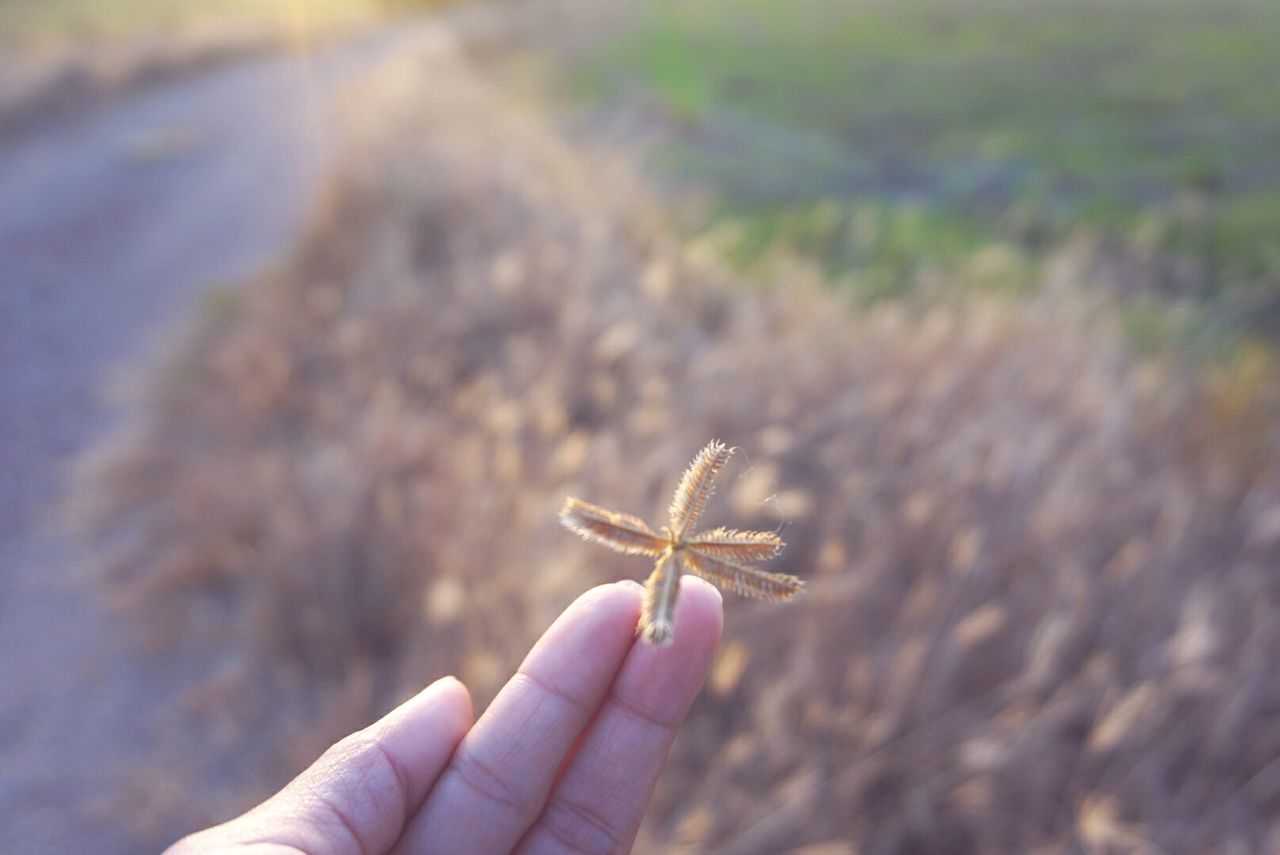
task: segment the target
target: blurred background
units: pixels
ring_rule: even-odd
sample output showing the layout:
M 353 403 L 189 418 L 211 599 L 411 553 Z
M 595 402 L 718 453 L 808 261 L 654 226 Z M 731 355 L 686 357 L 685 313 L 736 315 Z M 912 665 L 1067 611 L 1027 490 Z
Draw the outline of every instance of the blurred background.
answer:
M 1255 852 L 1280 850 L 1280 6 L 1270 0 L 923 0 L 392 2 L 369 0 L 0 0 L 0 851 L 149 851 L 261 801 L 330 744 L 445 673 L 458 674 L 485 705 L 552 618 L 585 587 L 649 569 L 584 545 L 555 522 L 567 494 L 650 518 L 662 509 L 686 461 L 713 436 L 743 449 L 708 513 L 711 523 L 778 530 L 789 546 L 773 567 L 805 577 L 810 594 L 785 608 L 731 599 L 716 668 L 677 743 L 637 843 L 637 852 Z

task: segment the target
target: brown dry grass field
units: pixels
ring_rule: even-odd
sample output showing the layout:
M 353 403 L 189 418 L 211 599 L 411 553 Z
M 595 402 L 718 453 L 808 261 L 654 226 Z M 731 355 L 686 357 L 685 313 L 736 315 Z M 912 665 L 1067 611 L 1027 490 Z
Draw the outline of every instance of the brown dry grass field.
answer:
M 1130 353 L 1106 293 L 1091 288 L 1088 250 L 1064 248 L 1036 296 L 854 305 L 801 265 L 777 264 L 764 287 L 737 282 L 710 258 L 684 252 L 623 162 L 564 139 L 544 119 L 504 98 L 445 46 L 388 68 L 352 104 L 387 121 L 353 126 L 346 168 L 300 250 L 276 271 L 213 302 L 180 352 L 154 379 L 132 427 L 93 455 L 78 515 L 102 552 L 105 586 L 147 639 L 217 650 L 218 674 L 173 703 L 205 736 L 179 772 L 192 822 L 214 821 L 278 786 L 326 745 L 438 675 L 457 672 L 484 705 L 554 615 L 587 586 L 648 570 L 585 545 L 559 528 L 555 513 L 568 494 L 648 517 L 662 508 L 686 460 L 713 436 L 744 449 L 707 521 L 780 531 L 789 546 L 770 566 L 808 579 L 809 595 L 786 607 L 728 600 L 726 638 L 711 680 L 680 736 L 636 847 L 638 852 L 1242 852 L 1280 849 L 1280 433 L 1272 363 L 1245 355 L 1226 373 Z

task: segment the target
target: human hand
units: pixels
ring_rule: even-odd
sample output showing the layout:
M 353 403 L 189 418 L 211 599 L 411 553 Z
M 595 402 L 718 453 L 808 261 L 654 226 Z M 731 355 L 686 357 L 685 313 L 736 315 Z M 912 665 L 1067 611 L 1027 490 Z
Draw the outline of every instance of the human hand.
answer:
M 674 644 L 663 649 L 639 642 L 634 638 L 643 589 L 632 581 L 593 588 L 573 603 L 536 644 L 520 668 L 475 725 L 467 689 L 453 677 L 442 678 L 373 725 L 338 742 L 279 793 L 241 817 L 178 841 L 169 855 L 244 850 L 314 853 L 540 853 L 629 851 L 659 773 L 676 732 L 707 675 L 722 626 L 721 598 L 712 586 L 692 576 L 683 577 Z

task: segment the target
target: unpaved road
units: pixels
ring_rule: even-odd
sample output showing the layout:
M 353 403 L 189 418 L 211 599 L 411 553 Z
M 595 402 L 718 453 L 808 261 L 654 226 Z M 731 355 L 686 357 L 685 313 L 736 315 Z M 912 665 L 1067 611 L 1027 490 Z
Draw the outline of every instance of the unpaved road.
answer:
M 174 323 L 196 311 L 211 287 L 245 279 L 294 243 L 332 157 L 338 129 L 334 95 L 395 52 L 412 46 L 425 25 L 401 26 L 311 54 L 262 57 L 158 85 L 72 116 L 51 119 L 0 140 L 0 758 L 0 851 L 132 851 L 139 843 L 112 812 L 113 797 L 155 740 L 159 725 L 153 710 L 181 684 L 176 663 L 134 655 L 126 632 L 100 609 L 78 575 L 73 549 L 50 511 L 73 485 L 65 464 L 112 423 L 101 392 L 114 367 L 144 358 Z

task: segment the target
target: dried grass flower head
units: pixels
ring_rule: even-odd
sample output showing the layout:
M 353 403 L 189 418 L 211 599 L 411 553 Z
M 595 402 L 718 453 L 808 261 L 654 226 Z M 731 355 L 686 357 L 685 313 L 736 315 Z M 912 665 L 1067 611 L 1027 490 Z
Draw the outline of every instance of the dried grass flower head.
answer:
M 674 617 L 681 573 L 690 573 L 738 594 L 779 602 L 789 600 L 803 590 L 804 582 L 795 576 L 761 570 L 745 563 L 768 559 L 778 554 L 785 545 L 775 532 L 740 531 L 723 527 L 691 534 L 714 490 L 715 480 L 735 450 L 714 439 L 698 453 L 684 474 L 669 507 L 669 523 L 658 533 L 637 517 L 613 511 L 573 498 L 568 498 L 559 516 L 561 523 L 587 540 L 597 542 L 623 554 L 650 556 L 655 559 L 654 569 L 647 579 L 639 631 L 644 641 L 662 647 L 674 640 Z

